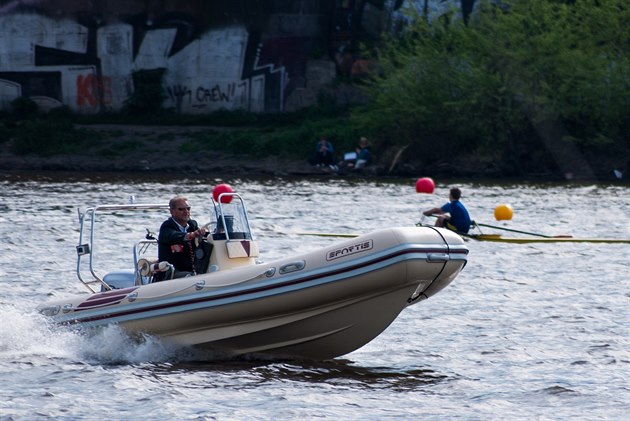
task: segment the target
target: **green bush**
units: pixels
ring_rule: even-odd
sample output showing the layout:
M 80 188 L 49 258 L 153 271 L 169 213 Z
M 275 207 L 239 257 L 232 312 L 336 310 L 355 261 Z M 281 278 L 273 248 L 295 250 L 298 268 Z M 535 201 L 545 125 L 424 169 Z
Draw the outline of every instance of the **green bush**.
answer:
M 373 57 L 380 64 L 380 71 L 367 82 L 366 91 L 371 101 L 353 112 L 354 125 L 365 128 L 390 145 L 408 145 L 424 163 L 472 152 L 494 156 L 504 161 L 520 162 L 530 152 L 544 147 L 544 139 L 563 137 L 577 146 L 610 142 L 624 144 L 629 143 L 630 119 L 627 111 L 630 94 L 630 33 L 626 28 L 630 15 L 626 0 L 575 0 L 570 2 L 549 0 L 516 0 L 497 2 L 480 0 L 468 24 L 456 19 L 429 21 L 422 16 L 410 13 L 411 25 L 399 36 L 386 38 Z M 547 131 L 548 127 L 558 128 L 558 133 Z
M 31 118 L 36 117 L 39 111 L 38 106 L 32 99 L 23 96 L 16 99 L 10 102 L 11 112 L 11 116 L 18 120 L 22 120 Z
M 11 136 L 11 131 L 5 124 L 0 122 L 0 143 L 6 143 L 10 140 Z
M 22 155 L 29 154 L 35 154 L 44 156 L 48 156 L 60 153 L 78 152 L 89 138 L 93 139 L 93 135 L 85 131 L 75 129 L 71 122 L 62 120 L 41 120 L 37 119 L 23 122 L 18 128 L 12 130 L 13 148 L 15 152 Z
M 112 158 L 123 156 L 130 152 L 141 149 L 144 144 L 137 140 L 129 140 L 115 144 L 115 148 L 108 145 L 102 148 L 98 155 L 100 155 Z
M 167 97 L 162 86 L 162 79 L 165 69 L 157 69 L 155 70 L 142 70 L 134 72 L 132 76 L 133 78 L 134 88 L 133 92 L 125 102 L 125 112 L 138 115 L 154 115 L 162 110 L 162 103 Z
M 351 125 L 347 118 L 300 118 L 286 115 L 283 117 L 295 124 L 285 124 L 252 128 L 245 130 L 236 130 L 196 134 L 191 141 L 182 146 L 184 151 L 211 150 L 216 150 L 234 154 L 245 155 L 261 158 L 271 156 L 278 156 L 287 158 L 308 159 L 314 150 L 315 144 L 321 135 L 327 135 L 332 142 L 337 152 L 341 153 L 345 150 L 354 150 L 360 131 Z

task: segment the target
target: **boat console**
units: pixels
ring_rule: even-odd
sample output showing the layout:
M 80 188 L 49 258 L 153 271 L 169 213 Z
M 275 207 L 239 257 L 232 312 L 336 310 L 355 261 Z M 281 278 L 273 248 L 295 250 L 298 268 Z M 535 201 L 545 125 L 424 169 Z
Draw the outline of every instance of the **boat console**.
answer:
M 122 205 L 105 205 L 88 208 L 83 212 L 79 211 L 80 231 L 77 249 L 77 277 L 92 292 L 119 289 L 151 283 L 156 273 L 165 273 L 162 278 L 173 279 L 176 272 L 170 263 L 158 261 L 157 254 L 158 244 L 157 235 L 147 228 L 147 236 L 133 245 L 133 269 L 111 271 L 103 275 L 98 272 L 95 266 L 95 234 L 97 230 L 97 214 L 146 211 L 151 210 L 168 210 L 168 205 L 156 204 L 131 204 Z M 256 259 L 259 255 L 258 245 L 253 238 L 244 202 L 240 195 L 231 192 L 221 194 L 216 201 L 212 199 L 213 208 L 210 221 L 202 226 L 208 231 L 207 237 L 198 242 L 195 257 L 196 274 L 215 272 L 256 264 Z
M 223 193 L 218 197 L 218 201 L 212 200 L 214 208 L 214 221 L 205 225 L 209 231 L 208 241 L 213 245 L 213 252 L 210 257 L 210 268 L 216 267 L 215 271 L 256 264 L 255 260 L 259 255 L 258 247 L 252 236 L 246 209 L 242 198 L 237 193 Z

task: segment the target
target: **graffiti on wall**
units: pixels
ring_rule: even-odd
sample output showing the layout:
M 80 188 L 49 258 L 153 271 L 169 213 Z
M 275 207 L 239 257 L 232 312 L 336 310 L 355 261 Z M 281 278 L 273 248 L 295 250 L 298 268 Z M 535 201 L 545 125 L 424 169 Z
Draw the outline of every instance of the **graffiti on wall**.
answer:
M 56 19 L 36 13 L 15 13 L 0 16 L 0 108 L 6 108 L 10 102 L 21 96 L 30 97 L 44 107 L 49 108 L 64 105 L 79 113 L 94 113 L 105 110 L 120 110 L 134 91 L 133 73 L 142 70 L 164 69 L 163 86 L 166 97 L 163 106 L 184 113 L 210 112 L 220 109 L 243 109 L 254 112 L 282 111 L 285 92 L 289 78 L 285 66 L 276 66 L 273 62 L 261 63 L 261 51 L 265 48 L 242 26 L 236 25 L 209 30 L 197 36 L 183 35 L 181 20 L 170 25 L 167 19 L 158 27 L 138 28 L 126 23 L 113 23 L 102 26 L 81 24 L 69 18 Z
M 472 10 L 475 0 L 330 0 L 319 2 L 296 0 L 263 3 L 252 1 L 234 2 L 110 0 L 106 2 L 81 2 L 66 0 L 0 0 L 0 90 L 0 108 L 7 108 L 10 102 L 22 95 L 34 99 L 43 109 L 64 105 L 79 113 L 121 110 L 134 93 L 140 91 L 134 84 L 134 75 L 143 71 L 159 73 L 165 99 L 161 106 L 185 113 L 206 113 L 221 109 L 242 109 L 254 112 L 278 112 L 317 103 L 316 87 L 340 74 L 353 77 L 364 76 L 371 63 L 363 61 L 354 35 L 379 34 L 386 30 L 388 19 L 403 20 L 402 3 L 413 4 L 428 16 L 437 16 L 460 3 L 464 12 Z M 307 76 L 307 69 L 314 61 L 334 60 L 332 69 L 324 62 L 314 74 L 326 75 L 313 80 Z

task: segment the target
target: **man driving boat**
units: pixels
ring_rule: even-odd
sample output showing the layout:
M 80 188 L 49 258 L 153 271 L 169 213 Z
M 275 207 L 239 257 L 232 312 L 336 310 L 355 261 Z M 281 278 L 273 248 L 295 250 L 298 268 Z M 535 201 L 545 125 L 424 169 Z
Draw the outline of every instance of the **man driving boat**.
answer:
M 172 264 L 175 270 L 174 278 L 189 276 L 195 274 L 194 258 L 197 245 L 194 239 L 203 238 L 207 233 L 206 228 L 199 228 L 198 222 L 190 218 L 190 213 L 191 207 L 186 197 L 178 195 L 172 198 L 169 202 L 169 208 L 171 217 L 165 221 L 161 225 L 158 237 L 158 257 L 159 261 L 166 261 Z M 165 275 L 161 274 L 161 279 L 154 279 L 154 281 L 164 280 Z

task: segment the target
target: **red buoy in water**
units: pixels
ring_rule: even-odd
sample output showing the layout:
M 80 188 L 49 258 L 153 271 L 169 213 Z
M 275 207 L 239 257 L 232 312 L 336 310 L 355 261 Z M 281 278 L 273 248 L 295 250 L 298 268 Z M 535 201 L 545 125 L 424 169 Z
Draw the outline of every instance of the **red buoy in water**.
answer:
M 416 192 L 419 193 L 425 193 L 430 194 L 434 192 L 435 184 L 432 178 L 428 177 L 422 177 L 424 178 L 419 178 L 416 182 Z
M 231 186 L 227 184 L 223 183 L 225 184 L 220 184 L 214 187 L 212 193 L 215 201 L 219 201 L 219 196 L 223 193 L 232 193 L 234 192 Z M 230 195 L 226 195 L 221 198 L 221 203 L 230 203 L 232 200 L 232 196 Z

